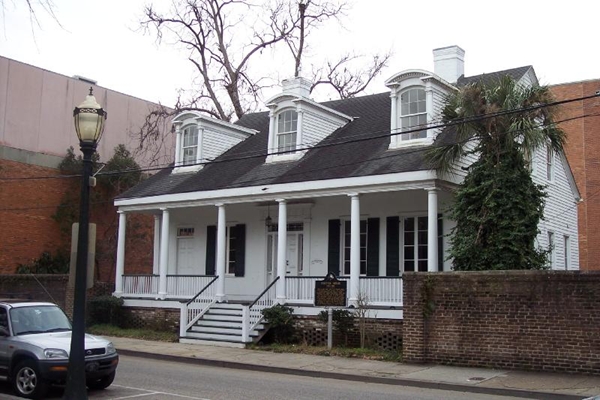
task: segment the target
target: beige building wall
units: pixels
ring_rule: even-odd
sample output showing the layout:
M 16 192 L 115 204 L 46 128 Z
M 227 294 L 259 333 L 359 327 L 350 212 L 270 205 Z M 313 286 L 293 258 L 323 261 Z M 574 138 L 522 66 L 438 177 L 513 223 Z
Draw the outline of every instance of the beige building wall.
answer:
M 0 56 L 0 145 L 3 149 L 0 158 L 52 167 L 52 163 L 63 158 L 69 146 L 73 146 L 79 155 L 79 145 L 73 125 L 73 109 L 82 102 L 92 86 L 97 101 L 108 113 L 104 134 L 98 146 L 98 152 L 103 162 L 111 157 L 115 146 L 125 144 L 130 151 L 137 148 L 139 141 L 130 134 L 139 130 L 148 114 L 157 108 L 157 104 L 111 90 L 76 78 L 72 78 Z M 164 126 L 166 140 L 158 155 L 160 166 L 172 162 L 174 155 L 174 135 L 168 133 L 170 127 Z M 137 155 L 137 162 L 146 167 L 150 161 L 149 156 Z

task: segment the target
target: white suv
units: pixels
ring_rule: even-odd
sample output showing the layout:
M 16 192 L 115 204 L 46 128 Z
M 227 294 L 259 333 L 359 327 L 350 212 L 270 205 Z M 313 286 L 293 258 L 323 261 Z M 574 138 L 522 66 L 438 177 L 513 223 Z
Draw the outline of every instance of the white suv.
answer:
M 61 384 L 66 381 L 71 337 L 71 325 L 68 318 L 58 306 L 52 303 L 30 302 L 11 300 L 0 300 L 0 380 L 10 380 L 16 393 L 22 397 L 33 399 L 43 398 L 50 384 L 55 383 Z M 85 358 L 86 380 L 89 389 L 103 389 L 111 385 L 114 379 L 119 359 L 113 344 L 103 338 L 85 334 Z

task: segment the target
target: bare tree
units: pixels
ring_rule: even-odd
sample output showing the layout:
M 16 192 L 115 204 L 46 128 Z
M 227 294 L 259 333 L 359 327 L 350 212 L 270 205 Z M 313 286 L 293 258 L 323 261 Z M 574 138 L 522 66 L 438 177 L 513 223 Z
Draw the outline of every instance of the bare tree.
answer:
M 41 23 L 38 17 L 38 13 L 41 11 L 51 17 L 58 25 L 62 27 L 55 13 L 56 6 L 52 0 L 21 0 L 21 3 L 25 3 L 29 12 L 30 25 L 35 38 L 35 27 L 41 28 Z M 6 0 L 0 0 L 0 8 L 3 19 L 5 16 L 7 11 Z M 17 6 L 16 0 L 10 2 Z
M 389 52 L 382 55 L 377 54 L 370 56 L 370 60 L 368 64 L 363 61 L 369 56 L 344 54 L 335 62 L 327 61 L 326 66 L 317 69 L 313 71 L 313 84 L 311 91 L 315 89 L 318 85 L 329 85 L 336 91 L 340 98 L 351 98 L 364 91 L 376 76 L 379 75 L 383 68 L 387 66 L 392 54 Z
M 287 46 L 294 62 L 294 76 L 300 76 L 308 38 L 312 32 L 316 31 L 328 20 L 337 19 L 346 12 L 347 6 L 343 1 L 330 0 L 173 0 L 169 11 L 160 11 L 152 4 L 145 7 L 142 27 L 147 31 L 155 33 L 159 42 L 166 41 L 171 44 L 183 46 L 188 53 L 188 58 L 198 74 L 198 81 L 194 82 L 193 89 L 185 103 L 185 108 L 197 110 L 219 119 L 230 121 L 258 108 L 262 90 L 274 84 L 263 70 L 257 67 L 265 52 L 274 51 L 282 45 Z M 363 59 L 358 56 L 343 55 L 339 60 L 327 63 L 327 67 L 317 69 L 318 84 L 330 84 L 341 97 L 352 97 L 364 90 L 387 63 L 391 55 L 373 56 L 370 65 L 356 67 Z

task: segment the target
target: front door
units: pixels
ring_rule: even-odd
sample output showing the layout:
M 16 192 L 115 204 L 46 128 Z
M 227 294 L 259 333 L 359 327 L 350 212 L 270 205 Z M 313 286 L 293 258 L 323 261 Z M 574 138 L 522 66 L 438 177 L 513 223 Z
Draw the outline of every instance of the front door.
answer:
M 177 246 L 176 269 L 176 275 L 190 275 L 197 274 L 198 268 L 198 264 L 194 257 L 196 248 L 195 247 L 196 242 L 194 236 L 194 228 L 178 228 Z
M 286 272 L 287 276 L 301 276 L 303 272 L 303 252 L 304 248 L 303 237 L 303 224 L 299 223 L 288 224 L 286 262 Z M 277 263 L 278 241 L 277 226 L 273 225 L 269 227 L 267 239 L 267 283 L 270 283 L 277 275 Z

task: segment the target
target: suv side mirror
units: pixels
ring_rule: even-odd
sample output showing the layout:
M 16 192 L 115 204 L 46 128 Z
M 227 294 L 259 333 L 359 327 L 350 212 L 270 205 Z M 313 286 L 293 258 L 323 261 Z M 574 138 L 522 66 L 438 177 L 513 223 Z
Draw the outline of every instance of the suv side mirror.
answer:
M 6 336 L 4 337 L 10 336 L 10 334 L 7 328 L 2 326 L 0 326 L 0 336 Z

